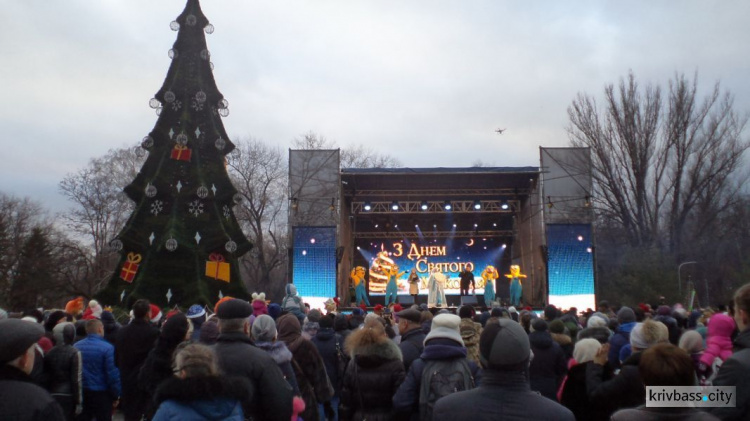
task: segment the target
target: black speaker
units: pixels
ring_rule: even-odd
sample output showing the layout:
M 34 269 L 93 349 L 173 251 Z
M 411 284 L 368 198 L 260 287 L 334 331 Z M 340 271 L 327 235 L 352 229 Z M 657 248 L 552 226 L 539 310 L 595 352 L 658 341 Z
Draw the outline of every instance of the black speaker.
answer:
M 461 296 L 461 305 L 468 305 L 475 306 L 478 304 L 477 301 L 477 297 L 474 295 L 470 295 L 468 296 Z
M 413 305 L 414 303 L 414 297 L 410 295 L 398 295 L 397 298 L 397 302 L 403 305 Z

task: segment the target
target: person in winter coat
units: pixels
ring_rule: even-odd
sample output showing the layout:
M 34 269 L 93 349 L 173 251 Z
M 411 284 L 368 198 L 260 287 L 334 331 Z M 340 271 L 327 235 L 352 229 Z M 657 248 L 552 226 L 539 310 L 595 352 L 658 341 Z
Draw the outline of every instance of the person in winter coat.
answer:
M 407 373 L 413 361 L 417 359 L 421 355 L 424 348 L 425 333 L 422 331 L 420 322 L 421 318 L 420 311 L 413 309 L 406 309 L 396 314 L 398 318 L 398 327 L 401 334 L 401 340 L 399 345 L 403 358 L 404 368 Z
M 383 325 L 376 320 L 367 320 L 363 328 L 352 333 L 346 341 L 346 349 L 352 358 L 345 372 L 341 392 L 341 406 L 340 419 L 345 421 L 350 420 L 377 420 L 390 421 L 393 417 L 393 408 L 391 399 L 404 378 L 405 374 L 403 366 L 401 353 L 397 345 L 387 338 Z
M 281 306 L 281 310 L 294 314 L 299 320 L 301 324 L 304 321 L 305 315 L 305 306 L 302 297 L 299 296 L 295 285 L 290 283 L 286 285 L 285 290 L 286 294 L 282 301 Z
M 162 382 L 156 391 L 155 398 L 158 408 L 152 421 L 182 421 L 186 420 L 231 421 L 244 421 L 241 401 L 251 393 L 251 387 L 247 379 L 236 377 L 219 377 L 216 358 L 212 349 L 202 344 L 189 344 L 178 352 L 175 357 L 175 375 Z
M 578 340 L 589 338 L 593 338 L 600 342 L 602 345 L 608 343 L 613 335 L 608 326 L 608 321 L 602 313 L 594 313 L 588 318 L 586 327 L 578 332 L 576 338 Z M 626 331 L 629 338 L 629 330 Z M 632 327 L 628 328 L 632 330 Z
M 623 362 L 620 372 L 609 380 L 605 380 L 606 376 L 605 366 L 608 359 L 608 345 L 604 345 L 597 353 L 594 359 L 594 364 L 587 365 L 586 376 L 586 384 L 589 400 L 608 405 L 607 414 L 612 414 L 616 409 L 635 407 L 645 403 L 645 389 L 643 385 L 638 366 L 642 352 L 654 345 L 668 341 L 668 329 L 663 323 L 652 320 L 647 320 L 642 323 L 637 323 L 630 333 L 630 342 L 633 352 L 631 356 Z
M 0 323 L 0 417 L 4 420 L 55 421 L 63 421 L 65 418 L 58 404 L 49 393 L 35 383 L 30 376 L 36 356 L 36 344 L 41 339 L 45 332 L 41 325 L 17 319 L 2 319 Z
M 528 371 L 530 356 L 530 345 L 528 336 L 522 327 L 514 321 L 502 318 L 495 323 L 488 323 L 482 333 L 479 344 L 481 363 L 484 368 L 481 381 L 477 388 L 448 395 L 438 400 L 435 405 L 432 420 L 441 421 L 472 420 L 476 421 L 505 420 L 552 420 L 571 421 L 575 420 L 571 411 L 559 404 L 531 391 L 528 382 Z
M 121 404 L 120 408 L 126 421 L 139 421 L 145 412 L 151 397 L 138 387 L 138 375 L 143 364 L 159 336 L 159 330 L 150 323 L 150 303 L 146 300 L 137 300 L 132 307 L 133 319 L 128 325 L 122 327 L 117 333 L 116 350 L 118 365 L 121 374 L 122 390 Z
M 292 413 L 292 389 L 284 378 L 276 363 L 267 353 L 253 345 L 249 336 L 250 328 L 248 317 L 252 314 L 252 308 L 249 302 L 237 299 L 231 299 L 222 303 L 217 312 L 219 319 L 220 334 L 214 349 L 218 359 L 219 367 L 225 377 L 242 377 L 250 381 L 252 386 L 250 395 L 243 402 L 243 411 L 246 417 L 258 420 L 270 420 L 287 421 L 291 419 Z
M 659 321 L 663 323 L 667 326 L 669 333 L 669 339 L 670 343 L 677 345 L 679 341 L 679 337 L 681 336 L 681 329 L 676 319 L 672 316 L 672 309 L 666 305 L 662 305 L 657 308 L 656 317 L 655 315 L 654 320 Z
M 736 407 L 709 408 L 707 411 L 723 420 L 732 420 L 747 419 L 750 414 L 750 284 L 746 284 L 737 290 L 734 296 L 734 319 L 740 332 L 734 340 L 734 353 L 722 365 L 712 383 L 713 386 L 736 386 Z M 709 321 L 709 326 L 713 322 Z
M 319 419 L 318 404 L 329 402 L 334 395 L 334 391 L 327 375 L 324 363 L 314 344 L 302 336 L 301 326 L 298 318 L 291 313 L 280 316 L 277 322 L 278 336 L 280 340 L 284 342 L 292 353 L 297 369 L 295 374 L 300 391 L 306 407 L 301 416 L 305 421 L 315 421 Z
M 701 359 L 704 349 L 703 337 L 696 330 L 687 330 L 682 335 L 679 342 L 679 348 L 685 350 L 691 358 L 692 360 L 701 385 L 704 385 L 706 379 L 711 373 L 710 367 L 708 367 L 701 363 Z
M 75 338 L 75 326 L 69 322 L 64 322 L 54 326 L 53 333 L 56 345 L 44 358 L 44 370 L 46 374 L 46 388 L 59 404 L 63 410 L 66 420 L 71 421 L 82 411 L 82 367 L 81 354 L 73 345 Z
M 276 363 L 287 381 L 294 391 L 294 395 L 300 395 L 298 384 L 294 372 L 292 361 L 293 356 L 284 342 L 277 341 L 277 331 L 275 321 L 268 315 L 257 316 L 251 328 L 251 336 L 255 343 L 255 346 L 267 352 Z
M 207 320 L 207 316 L 206 311 L 204 307 L 198 304 L 194 304 L 188 308 L 186 316 L 191 323 L 193 327 L 193 331 L 190 338 L 191 342 L 196 343 L 200 341 L 201 330 L 203 325 Z
M 566 332 L 565 326 L 562 320 L 557 319 L 549 323 L 549 329 L 548 329 L 553 340 L 560 345 L 563 350 L 566 360 L 567 361 L 571 359 L 573 355 L 574 346 L 571 338 Z
M 585 338 L 576 342 L 574 350 L 574 360 L 577 363 L 570 368 L 562 390 L 560 403 L 572 411 L 578 421 L 594 421 L 606 419 L 609 412 L 606 406 L 599 402 L 589 400 L 586 385 L 586 376 L 587 366 L 594 363 L 593 361 L 602 344 L 594 338 Z M 605 371 L 603 377 L 605 381 L 612 378 L 613 374 L 610 367 L 604 366 Z
M 187 317 L 182 313 L 178 313 L 168 318 L 162 327 L 160 335 L 154 348 L 150 352 L 143 365 L 139 374 L 138 380 L 139 386 L 145 390 L 149 396 L 153 396 L 160 383 L 173 376 L 172 358 L 175 351 L 180 344 L 189 338 L 189 325 Z M 156 409 L 152 400 L 152 403 L 147 410 L 147 414 L 153 414 Z
M 341 336 L 344 341 L 351 332 L 349 328 L 349 324 L 347 316 L 344 314 L 336 314 L 334 321 L 334 330 L 337 334 Z
M 642 353 L 639 365 L 639 371 L 645 386 L 664 386 L 685 387 L 696 386 L 695 377 L 692 361 L 685 351 L 670 343 L 661 343 L 653 346 Z M 623 409 L 614 413 L 610 419 L 614 421 L 648 421 L 671 420 L 700 421 L 718 421 L 717 417 L 694 408 L 686 407 L 648 407 L 642 405 L 636 408 Z
M 614 335 L 610 338 L 609 345 L 610 343 L 608 360 L 613 369 L 619 369 L 621 366 L 620 351 L 623 346 L 629 343 L 629 337 L 631 330 L 636 326 L 635 314 L 631 308 L 627 307 L 622 307 L 617 314 L 617 318 L 619 325 Z
M 732 317 L 719 313 L 712 316 L 709 320 L 707 331 L 706 347 L 700 360 L 701 364 L 706 368 L 711 369 L 715 359 L 718 358 L 723 362 L 732 355 L 733 347 L 731 337 L 735 329 L 735 322 Z
M 458 314 L 461 319 L 460 326 L 460 330 L 463 341 L 467 351 L 467 358 L 475 363 L 479 366 L 479 339 L 481 334 L 482 328 L 481 324 L 474 321 L 475 312 L 473 307 L 466 305 L 459 307 Z
M 106 421 L 111 420 L 113 403 L 116 407 L 119 400 L 121 392 L 120 376 L 118 368 L 115 366 L 114 347 L 103 339 L 104 330 L 102 322 L 98 319 L 91 319 L 86 322 L 87 337 L 73 345 L 80 351 L 83 367 L 82 373 L 83 385 L 83 411 L 79 417 L 80 421 L 88 421 L 95 418 L 99 421 Z
M 555 401 L 557 392 L 567 371 L 567 361 L 565 354 L 560 345 L 555 342 L 548 331 L 548 325 L 546 321 L 540 318 L 535 318 L 531 326 L 533 331 L 529 335 L 529 342 L 534 356 L 529 367 L 530 383 L 531 389 L 539 392 L 544 396 Z
M 322 358 L 330 381 L 335 393 L 329 404 L 337 419 L 338 408 L 340 399 L 341 385 L 344 374 L 340 367 L 346 367 L 348 360 L 345 356 L 344 340 L 340 335 L 336 334 L 333 328 L 334 318 L 332 314 L 330 314 L 321 318 L 319 322 L 319 330 L 311 340 L 316 347 Z M 322 420 L 326 420 L 324 404 L 319 403 L 319 414 Z
M 115 319 L 113 314 L 109 311 L 102 311 L 100 318 L 103 324 L 104 328 L 104 339 L 108 342 L 114 346 L 116 346 L 116 340 L 118 332 L 121 327 L 119 323 Z
M 428 364 L 443 362 L 459 362 L 464 361 L 468 366 L 473 384 L 465 389 L 471 389 L 481 382 L 482 373 L 478 365 L 467 359 L 467 352 L 460 334 L 460 318 L 452 314 L 438 314 L 432 320 L 432 327 L 426 336 L 424 343 L 425 347 L 420 357 L 413 362 L 403 382 L 393 397 L 393 406 L 399 418 L 407 418 L 410 414 L 412 420 L 429 419 L 433 409 L 425 402 L 420 402 L 421 386 L 425 369 Z

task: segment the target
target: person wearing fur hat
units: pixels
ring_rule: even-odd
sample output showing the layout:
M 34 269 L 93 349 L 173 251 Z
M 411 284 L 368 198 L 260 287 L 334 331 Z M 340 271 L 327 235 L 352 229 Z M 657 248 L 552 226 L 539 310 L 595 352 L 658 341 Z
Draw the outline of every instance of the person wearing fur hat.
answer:
M 548 329 L 553 340 L 560 345 L 563 350 L 566 360 L 566 361 L 570 360 L 573 356 L 574 345 L 570 335 L 566 332 L 566 328 L 562 320 L 558 319 L 553 321 L 549 323 L 549 329 Z
M 608 319 L 604 314 L 596 312 L 590 315 L 586 322 L 586 327 L 577 333 L 576 340 L 579 340 L 587 338 L 593 338 L 600 342 L 602 345 L 608 343 L 613 334 L 608 327 Z
M 138 375 L 143 364 L 159 336 L 159 329 L 150 323 L 150 304 L 148 300 L 140 299 L 135 302 L 132 309 L 133 318 L 130 323 L 120 329 L 117 334 L 116 345 L 118 364 L 121 373 L 122 393 L 121 409 L 126 421 L 140 420 L 145 413 L 150 397 L 138 385 Z
M 352 357 L 344 375 L 341 392 L 341 411 L 339 415 L 341 420 L 391 420 L 393 416 L 393 407 L 391 399 L 405 376 L 401 353 L 397 345 L 387 338 L 383 325 L 375 319 L 368 319 L 363 327 L 350 335 L 346 342 L 346 350 Z
M 608 360 L 613 369 L 619 369 L 621 365 L 620 354 L 621 348 L 625 345 L 629 343 L 630 333 L 635 326 L 636 325 L 635 314 L 631 308 L 627 307 L 622 307 L 617 313 L 617 319 L 619 326 L 614 334 L 609 341 L 609 353 Z
M 283 376 L 275 361 L 264 351 L 254 346 L 250 337 L 250 326 L 248 318 L 252 313 L 252 307 L 248 302 L 237 299 L 232 299 L 222 303 L 218 308 L 216 315 L 219 319 L 220 334 L 214 349 L 218 358 L 219 367 L 226 377 L 244 377 L 252 383 L 251 394 L 243 403 L 243 410 L 246 417 L 261 420 L 271 420 L 288 421 L 292 415 L 293 391 Z
M 645 403 L 645 390 L 638 367 L 642 352 L 654 345 L 661 343 L 668 342 L 669 335 L 667 327 L 663 323 L 652 320 L 647 320 L 642 323 L 637 323 L 630 333 L 630 344 L 633 352 L 631 356 L 623 362 L 619 373 L 610 380 L 605 380 L 605 367 L 607 363 L 609 352 L 609 345 L 604 345 L 597 353 L 594 359 L 594 364 L 587 366 L 586 379 L 587 389 L 590 400 L 606 403 L 608 407 L 606 413 L 610 414 L 619 409 L 638 406 Z
M 36 344 L 44 333 L 44 329 L 38 324 L 16 319 L 2 319 L 0 323 L 0 418 L 10 420 L 62 421 L 66 420 L 60 407 L 50 394 L 35 383 L 30 376 L 36 356 Z
M 155 392 L 155 400 L 158 409 L 151 421 L 211 420 L 244 421 L 244 416 L 241 402 L 251 394 L 252 387 L 246 379 L 238 377 L 228 377 L 220 376 L 217 366 L 216 356 L 211 348 L 200 344 L 190 344 L 178 351 L 175 356 L 175 375 L 164 380 Z
M 305 420 L 314 421 L 319 419 L 318 404 L 328 402 L 335 394 L 326 372 L 325 365 L 317 349 L 313 343 L 303 337 L 299 320 L 294 314 L 288 313 L 280 317 L 277 321 L 278 336 L 279 340 L 284 342 L 292 353 L 296 371 L 295 374 L 302 397 L 305 402 L 306 408 L 301 417 Z
M 393 397 L 394 410 L 402 416 L 410 413 L 412 419 L 431 419 L 435 402 L 431 399 L 422 399 L 421 388 L 423 381 L 429 381 L 425 376 L 433 380 L 435 372 L 441 372 L 448 370 L 461 373 L 461 382 L 455 385 L 454 390 L 466 390 L 474 388 L 481 380 L 482 374 L 477 364 L 467 359 L 467 352 L 462 339 L 460 329 L 460 317 L 453 314 L 438 314 L 432 320 L 432 326 L 424 341 L 425 346 L 421 356 L 412 363 L 404 381 Z
M 435 405 L 432 420 L 440 421 L 471 420 L 567 420 L 571 421 L 575 419 L 571 411 L 556 402 L 531 391 L 528 381 L 528 370 L 531 353 L 528 336 L 522 327 L 514 321 L 501 318 L 495 323 L 488 323 L 481 335 L 479 348 L 481 361 L 484 368 L 481 381 L 475 389 L 451 394 L 438 400 Z
M 607 418 L 608 410 L 606 406 L 601 405 L 601 402 L 593 401 L 588 398 L 586 379 L 587 365 L 594 364 L 593 360 L 602 345 L 599 341 L 593 338 L 585 338 L 577 341 L 573 352 L 573 356 L 575 363 L 568 371 L 568 375 L 565 380 L 560 397 L 560 403 L 572 411 L 578 421 L 595 421 Z M 613 372 L 609 366 L 605 366 L 604 379 L 608 380 L 612 378 Z
M 260 315 L 256 319 L 251 328 L 251 336 L 254 342 L 255 346 L 267 352 L 270 357 L 275 361 L 285 378 L 294 391 L 294 395 L 300 395 L 299 387 L 294 372 L 292 361 L 293 356 L 284 342 L 277 341 L 277 330 L 275 322 L 269 315 Z
M 555 342 L 548 331 L 548 325 L 547 321 L 541 318 L 537 318 L 532 321 L 531 325 L 532 331 L 529 335 L 529 341 L 534 357 L 529 367 L 530 385 L 532 390 L 539 391 L 543 396 L 556 401 L 556 394 L 567 371 L 567 360 L 564 352 L 558 343 Z
M 56 324 L 53 330 L 56 346 L 44 357 L 45 387 L 60 405 L 67 420 L 72 421 L 82 410 L 82 388 L 81 375 L 82 365 L 80 352 L 72 346 L 75 339 L 75 326 L 69 322 Z
M 314 309 L 310 310 L 305 318 L 302 328 L 302 332 L 304 337 L 309 340 L 313 338 L 317 333 L 320 327 L 319 322 L 322 317 L 321 311 Z
M 479 339 L 481 334 L 482 328 L 481 324 L 473 321 L 475 313 L 474 308 L 465 304 L 458 309 L 458 314 L 461 319 L 460 326 L 461 337 L 467 350 L 467 358 L 477 364 L 479 364 Z

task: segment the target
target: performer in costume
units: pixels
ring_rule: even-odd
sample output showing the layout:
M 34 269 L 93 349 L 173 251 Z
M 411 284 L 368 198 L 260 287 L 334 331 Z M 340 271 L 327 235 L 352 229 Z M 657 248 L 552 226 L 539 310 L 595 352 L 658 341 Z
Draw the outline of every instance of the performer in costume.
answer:
M 409 288 L 409 293 L 413 298 L 416 304 L 417 295 L 419 294 L 419 288 L 420 278 L 416 272 L 416 268 L 412 268 L 408 278 Z
M 519 278 L 526 278 L 527 276 L 520 273 L 520 266 L 516 265 L 510 265 L 510 274 L 505 274 L 505 277 L 511 279 L 510 284 L 510 304 L 513 306 L 519 306 L 522 293 L 522 284 Z
M 361 266 L 358 266 L 351 270 L 350 277 L 351 280 L 355 286 L 355 302 L 357 306 L 363 303 L 370 307 L 369 299 L 368 301 L 365 285 L 365 268 Z
M 445 285 L 447 280 L 445 275 L 436 267 L 433 270 L 428 282 L 428 306 L 433 307 L 440 307 L 447 306 L 447 302 L 444 290 Z
M 405 272 L 403 271 L 399 273 L 398 271 L 399 267 L 394 264 L 388 271 L 389 280 L 386 288 L 385 305 L 387 308 L 391 303 L 395 304 L 396 302 L 398 290 L 397 279 L 402 276 Z
M 496 297 L 495 294 L 495 280 L 500 276 L 497 270 L 494 266 L 488 265 L 484 270 L 481 275 L 485 283 L 484 296 L 485 306 L 489 307 Z
M 468 296 L 469 294 L 468 290 L 470 285 L 473 292 L 475 291 L 475 283 L 474 274 L 467 269 L 465 268 L 459 273 L 460 283 L 460 296 Z

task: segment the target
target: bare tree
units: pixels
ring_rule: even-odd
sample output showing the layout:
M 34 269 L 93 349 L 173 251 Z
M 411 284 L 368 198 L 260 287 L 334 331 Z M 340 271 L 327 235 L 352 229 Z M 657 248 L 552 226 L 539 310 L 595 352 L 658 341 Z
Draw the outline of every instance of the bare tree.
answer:
M 674 256 L 680 256 L 686 224 L 701 211 L 704 217 L 715 218 L 730 204 L 738 185 L 736 181 L 744 152 L 749 146 L 744 134 L 748 116 L 740 116 L 734 109 L 733 98 L 729 93 L 721 94 L 718 83 L 704 101 L 699 101 L 696 80 L 690 81 L 682 75 L 677 75 L 669 84 L 668 95 L 664 101 L 661 87 L 649 85 L 643 90 L 632 73 L 616 87 L 611 84 L 605 87 L 604 106 L 600 107 L 592 96 L 579 94 L 568 109 L 570 122 L 568 133 L 573 146 L 591 148 L 595 186 L 595 202 L 602 218 L 622 227 L 631 246 L 665 246 Z
M 371 148 L 360 144 L 348 147 L 340 148 L 340 163 L 341 168 L 391 168 L 400 166 L 401 162 L 393 156 L 386 154 L 382 154 Z M 316 133 L 310 131 L 292 140 L 292 147 L 295 149 L 307 149 L 317 150 L 332 149 L 339 149 L 339 147 L 336 142 Z
M 272 272 L 284 267 L 286 260 L 286 246 L 285 242 L 286 232 L 286 190 L 287 168 L 286 161 L 280 149 L 257 139 L 248 138 L 244 140 L 235 140 L 236 148 L 229 156 L 228 164 L 233 183 L 244 199 L 241 205 L 236 208 L 235 215 L 255 247 L 241 261 L 252 278 L 249 287 L 255 290 L 281 294 L 283 290 L 283 283 L 273 282 Z M 274 288 L 275 284 L 280 284 L 282 288 Z

